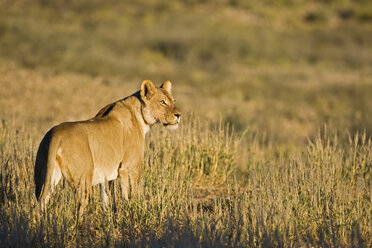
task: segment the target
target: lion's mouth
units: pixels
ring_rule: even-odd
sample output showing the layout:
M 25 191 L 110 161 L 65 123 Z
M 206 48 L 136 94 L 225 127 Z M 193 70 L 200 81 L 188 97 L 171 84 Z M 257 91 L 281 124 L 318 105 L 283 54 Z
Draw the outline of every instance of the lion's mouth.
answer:
M 167 128 L 168 129 L 177 129 L 178 128 L 178 124 L 180 123 L 177 122 L 175 123 L 163 123 L 163 126 Z
M 163 127 L 164 125 L 165 127 L 178 125 L 178 122 L 174 123 L 163 123 Z
M 180 118 L 176 118 L 178 119 L 173 123 L 169 122 L 164 123 L 166 122 L 161 123 L 164 124 L 162 125 L 166 127 L 169 126 L 175 126 L 179 124 L 180 122 Z
M 164 127 L 168 128 L 169 129 L 177 129 L 179 124 L 181 121 L 182 120 L 178 117 L 175 122 L 171 123 L 172 122 L 164 122 L 162 123 Z

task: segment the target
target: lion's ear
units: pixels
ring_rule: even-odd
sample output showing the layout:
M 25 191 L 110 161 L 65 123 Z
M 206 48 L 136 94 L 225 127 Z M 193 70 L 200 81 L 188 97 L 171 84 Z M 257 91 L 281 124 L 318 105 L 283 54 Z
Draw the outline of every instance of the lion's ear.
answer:
M 171 93 L 172 89 L 172 86 L 171 81 L 167 80 L 169 81 L 165 81 L 161 86 L 161 88 L 167 91 L 167 92 Z
M 156 89 L 153 83 L 149 80 L 144 80 L 141 85 L 141 90 L 140 92 L 142 99 L 150 99 L 153 94 L 155 94 L 156 90 Z

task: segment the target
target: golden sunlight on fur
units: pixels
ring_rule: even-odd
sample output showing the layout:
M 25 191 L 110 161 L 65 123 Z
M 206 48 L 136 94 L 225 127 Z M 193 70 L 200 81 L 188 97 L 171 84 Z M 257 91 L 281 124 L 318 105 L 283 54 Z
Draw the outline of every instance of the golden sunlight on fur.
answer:
M 127 199 L 135 191 L 139 181 L 144 154 L 145 136 L 151 126 L 159 122 L 169 129 L 176 129 L 180 122 L 181 112 L 175 105 L 175 101 L 171 93 L 172 86 L 170 81 L 166 81 L 158 89 L 150 80 L 145 80 L 141 85 L 141 90 L 123 99 L 110 104 L 101 109 L 96 116 L 86 121 L 68 122 L 59 124 L 46 133 L 39 147 L 35 164 L 34 177 L 36 187 L 35 192 L 37 198 L 41 203 L 44 210 L 51 193 L 62 177 L 66 179 L 74 190 L 78 209 L 78 217 L 81 217 L 90 195 L 92 186 L 100 184 L 102 200 L 106 206 L 108 199 L 104 182 L 109 181 L 110 189 L 113 185 L 112 181 L 119 178 L 123 196 Z

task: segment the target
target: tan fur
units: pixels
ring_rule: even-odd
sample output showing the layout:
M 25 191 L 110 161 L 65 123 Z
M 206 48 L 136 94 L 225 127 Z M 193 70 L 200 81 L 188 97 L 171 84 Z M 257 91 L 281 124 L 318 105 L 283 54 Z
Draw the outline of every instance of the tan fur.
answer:
M 126 199 L 135 190 L 140 178 L 140 170 L 143 162 L 145 135 L 152 124 L 160 123 L 169 128 L 177 128 L 180 121 L 180 112 L 174 103 L 174 99 L 171 93 L 171 84 L 168 80 L 160 88 L 156 88 L 151 81 L 145 80 L 141 85 L 141 90 L 128 97 L 108 105 L 99 111 L 97 115 L 91 119 L 83 121 L 63 123 L 54 127 L 45 135 L 38 149 L 34 173 L 35 189 L 36 196 L 44 208 L 49 198 L 50 193 L 63 176 L 76 192 L 79 216 L 81 216 L 90 195 L 92 186 L 101 184 L 101 196 L 107 204 L 107 196 L 105 190 L 105 182 L 119 178 L 123 195 Z

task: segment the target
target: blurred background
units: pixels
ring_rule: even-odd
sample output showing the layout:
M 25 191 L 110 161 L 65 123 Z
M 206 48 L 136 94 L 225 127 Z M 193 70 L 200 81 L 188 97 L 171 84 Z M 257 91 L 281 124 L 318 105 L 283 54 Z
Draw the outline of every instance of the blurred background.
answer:
M 263 143 L 293 146 L 303 145 L 326 126 L 334 131 L 341 139 L 347 138 L 348 133 L 365 132 L 370 138 L 372 130 L 372 0 L 265 0 L 259 1 L 237 0 L 172 0 L 73 0 L 0 0 L 0 118 L 35 130 L 41 137 L 51 126 L 64 121 L 86 119 L 95 115 L 103 106 L 138 90 L 143 79 L 150 79 L 158 85 L 167 79 L 173 82 L 174 94 L 187 122 L 191 113 L 200 118 L 232 125 L 239 133 L 248 130 L 260 137 Z

